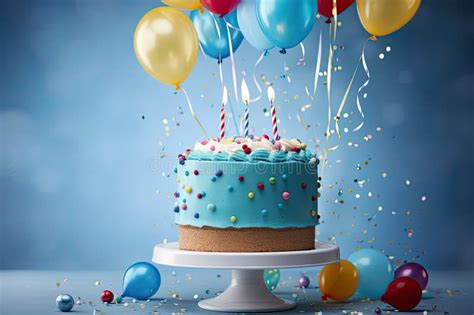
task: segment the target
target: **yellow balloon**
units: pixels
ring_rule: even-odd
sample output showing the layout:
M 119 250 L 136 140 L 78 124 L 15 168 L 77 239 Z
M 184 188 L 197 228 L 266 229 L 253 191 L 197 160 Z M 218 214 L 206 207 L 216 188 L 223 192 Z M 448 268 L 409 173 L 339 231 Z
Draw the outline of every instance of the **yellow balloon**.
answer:
M 379 36 L 383 36 L 394 32 L 406 25 L 414 16 L 420 6 L 421 0 L 357 0 L 357 10 L 361 22 L 366 31 L 373 35 Z
M 346 260 L 341 260 L 340 262 L 324 266 L 319 275 L 319 285 L 322 295 L 336 301 L 342 301 L 353 295 L 357 288 L 358 284 L 358 274 L 355 266 L 350 262 Z
M 168 7 L 158 7 L 146 13 L 139 22 L 136 28 L 134 36 L 134 47 L 135 53 L 140 64 L 146 72 L 159 81 L 178 87 L 188 77 L 194 67 L 198 54 L 199 49 L 197 36 L 193 24 L 187 15 L 176 9 Z
M 201 4 L 200 0 L 162 0 L 162 2 L 169 6 L 185 10 L 192 10 L 201 9 Z

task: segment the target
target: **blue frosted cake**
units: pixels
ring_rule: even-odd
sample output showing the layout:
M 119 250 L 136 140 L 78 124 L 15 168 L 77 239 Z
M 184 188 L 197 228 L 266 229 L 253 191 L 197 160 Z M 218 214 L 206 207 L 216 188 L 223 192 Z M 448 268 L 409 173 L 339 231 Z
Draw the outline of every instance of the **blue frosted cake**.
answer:
M 249 252 L 305 250 L 314 248 L 315 228 L 319 220 L 317 205 L 319 183 L 317 171 L 318 161 L 314 154 L 307 150 L 305 144 L 295 139 L 281 139 L 275 142 L 270 140 L 266 135 L 261 137 L 243 138 L 211 139 L 196 143 L 194 149 L 179 155 L 179 164 L 176 169 L 178 188 L 175 194 L 176 201 L 174 210 L 179 228 L 179 241 L 181 249 L 201 251 Z

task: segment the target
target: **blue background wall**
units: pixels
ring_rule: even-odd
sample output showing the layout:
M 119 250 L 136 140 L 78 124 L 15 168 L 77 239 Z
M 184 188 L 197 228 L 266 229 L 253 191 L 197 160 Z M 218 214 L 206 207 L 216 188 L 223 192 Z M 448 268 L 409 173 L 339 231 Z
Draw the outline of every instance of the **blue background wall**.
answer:
M 199 139 L 199 130 L 192 121 L 182 94 L 175 94 L 172 88 L 155 81 L 140 68 L 133 52 L 133 30 L 140 17 L 160 2 L 151 0 L 135 1 L 77 1 L 2 1 L 1 13 L 1 162 L 0 169 L 1 217 L 0 268 L 63 269 L 122 269 L 131 262 L 150 258 L 152 247 L 157 242 L 176 239 L 176 228 L 173 223 L 171 194 L 175 185 L 172 170 L 176 155 Z M 330 156 L 330 167 L 325 170 L 323 195 L 319 203 L 323 221 L 318 239 L 337 241 L 345 258 L 356 248 L 372 246 L 392 256 L 394 262 L 416 259 L 431 268 L 473 268 L 472 141 L 474 72 L 471 55 L 474 38 L 473 8 L 469 1 L 424 1 L 415 19 L 399 32 L 368 44 L 367 59 L 372 77 L 363 106 L 366 113 L 366 125 L 360 132 L 344 134 L 341 142 L 332 136 L 330 146 L 339 144 L 339 149 Z M 296 66 L 301 51 L 294 49 L 285 57 L 274 50 L 257 71 L 275 85 L 279 105 L 280 129 L 288 136 L 303 138 L 313 147 L 312 134 L 323 141 L 327 106 L 325 87 L 321 78 L 316 105 L 303 118 L 314 126 L 308 134 L 295 119 L 296 108 L 309 102 L 303 89 L 305 84 L 312 86 L 318 34 L 321 29 L 327 41 L 327 26 L 321 18 L 305 42 L 307 66 Z M 190 94 L 200 117 L 211 132 L 217 135 L 218 111 L 214 105 L 219 102 L 221 92 L 216 61 L 201 55 L 194 71 L 184 85 Z M 354 6 L 339 17 L 343 23 L 338 32 L 338 43 L 345 48 L 336 52 L 342 71 L 335 72 L 333 84 L 334 107 L 338 105 L 367 35 L 358 21 L 356 10 Z M 238 82 L 245 74 L 253 95 L 257 94 L 249 76 L 259 53 L 244 42 L 236 53 Z M 252 124 L 258 134 L 270 127 L 270 119 L 262 113 L 267 104 L 263 101 L 251 105 Z M 351 92 L 346 108 L 349 118 L 342 121 L 342 126 L 354 127 L 360 120 L 355 107 L 355 94 Z M 230 61 L 224 60 L 225 82 L 231 91 Z M 290 83 L 281 78 L 284 58 L 289 66 Z M 355 89 L 365 80 L 363 72 L 356 77 Z M 393 49 L 381 60 L 378 56 L 388 45 Z M 360 188 L 353 179 L 369 180 Z M 326 67 L 327 49 L 325 45 L 322 64 Z M 285 89 L 290 101 L 283 102 Z M 370 133 L 372 141 L 363 140 Z

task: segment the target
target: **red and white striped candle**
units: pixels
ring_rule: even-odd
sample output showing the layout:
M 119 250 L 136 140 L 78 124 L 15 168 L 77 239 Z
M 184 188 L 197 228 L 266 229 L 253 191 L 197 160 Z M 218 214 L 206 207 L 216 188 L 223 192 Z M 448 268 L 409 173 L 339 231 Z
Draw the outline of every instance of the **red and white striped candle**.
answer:
M 273 133 L 273 137 L 275 141 L 279 140 L 278 130 L 276 113 L 275 106 L 274 107 L 275 92 L 272 86 L 269 86 L 267 92 L 268 98 L 270 103 L 272 124 Z
M 227 90 L 226 86 L 224 86 L 223 90 L 222 101 L 221 105 L 222 104 L 220 112 L 220 137 L 219 135 L 220 140 L 224 139 L 225 135 L 225 120 L 226 116 L 225 112 L 225 108 L 228 99 Z

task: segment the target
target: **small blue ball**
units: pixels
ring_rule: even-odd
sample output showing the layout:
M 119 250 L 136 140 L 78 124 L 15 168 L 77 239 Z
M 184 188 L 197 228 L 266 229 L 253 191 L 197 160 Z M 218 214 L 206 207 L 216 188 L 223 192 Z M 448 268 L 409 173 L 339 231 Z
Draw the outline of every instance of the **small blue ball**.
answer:
M 56 299 L 56 304 L 58 308 L 61 312 L 67 312 L 71 311 L 74 305 L 74 300 L 72 296 L 67 294 L 60 294 L 62 295 L 58 295 Z
M 233 187 L 234 186 L 228 186 L 227 189 L 230 193 L 231 192 L 234 190 Z
M 215 182 L 217 179 L 214 175 L 211 179 L 212 182 Z
M 198 219 L 199 217 L 199 213 L 195 213 L 194 216 L 194 218 Z
M 282 177 L 282 179 L 286 181 L 288 177 L 286 174 L 283 174 Z
M 221 177 L 223 175 L 223 171 L 222 170 L 218 170 L 215 174 L 217 177 Z
M 277 205 L 278 208 L 281 209 L 283 208 L 283 205 L 280 201 Z
M 180 165 L 184 165 L 185 164 L 185 160 L 183 159 L 179 159 L 179 163 Z
M 262 209 L 261 211 L 261 215 L 264 217 L 266 217 L 268 215 L 268 211 L 266 209 Z
M 175 206 L 174 208 L 174 212 L 177 213 L 179 212 L 179 206 Z

